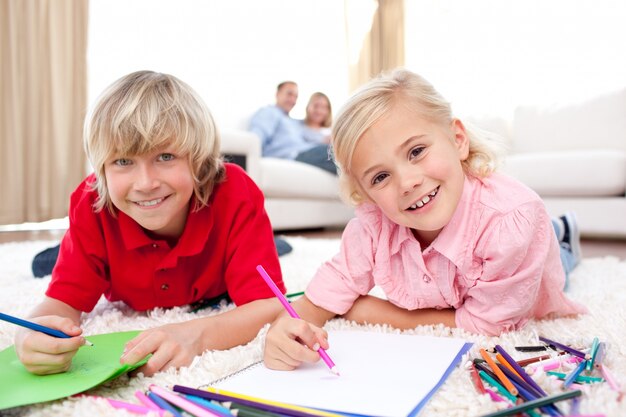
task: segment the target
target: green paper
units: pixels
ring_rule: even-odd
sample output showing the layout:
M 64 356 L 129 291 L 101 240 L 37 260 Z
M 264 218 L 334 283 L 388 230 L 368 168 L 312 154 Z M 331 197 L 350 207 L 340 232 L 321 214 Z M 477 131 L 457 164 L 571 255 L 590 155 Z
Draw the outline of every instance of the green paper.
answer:
M 0 410 L 13 407 L 54 400 L 80 393 L 135 369 L 147 362 L 148 357 L 133 365 L 120 365 L 120 359 L 126 342 L 138 335 L 140 331 L 127 331 L 85 337 L 95 346 L 82 346 L 74 357 L 69 371 L 62 373 L 50 375 L 35 375 L 27 371 L 17 357 L 14 345 L 0 352 Z

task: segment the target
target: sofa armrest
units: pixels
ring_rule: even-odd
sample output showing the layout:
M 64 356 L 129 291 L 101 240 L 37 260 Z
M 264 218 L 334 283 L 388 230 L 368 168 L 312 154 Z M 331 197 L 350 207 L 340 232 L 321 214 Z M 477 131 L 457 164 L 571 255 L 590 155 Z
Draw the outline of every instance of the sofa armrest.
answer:
M 248 174 L 257 184 L 261 184 L 261 170 L 260 166 L 261 152 L 261 146 L 260 139 L 254 133 L 243 130 L 231 129 L 223 129 L 221 132 L 221 147 L 220 151 L 227 162 L 234 162 L 242 166 Z

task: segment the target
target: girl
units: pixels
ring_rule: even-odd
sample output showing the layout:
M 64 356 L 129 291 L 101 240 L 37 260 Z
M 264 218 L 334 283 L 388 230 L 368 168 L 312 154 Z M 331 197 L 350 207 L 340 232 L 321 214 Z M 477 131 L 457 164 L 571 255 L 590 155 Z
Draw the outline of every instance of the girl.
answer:
M 111 85 L 99 98 L 86 125 L 85 148 L 94 171 L 78 187 L 71 197 L 69 213 L 70 226 L 61 243 L 59 256 L 45 298 L 32 310 L 33 321 L 62 331 L 73 337 L 61 340 L 38 332 L 24 330 L 17 333 L 14 343 L 18 356 L 28 371 L 38 374 L 51 374 L 67 371 L 76 352 L 84 342 L 80 325 L 81 314 L 92 310 L 103 294 L 110 301 L 121 301 L 138 311 L 207 302 L 222 297 L 231 299 L 238 307 L 221 314 L 146 330 L 128 343 L 121 359 L 121 363 L 136 363 L 150 353 L 150 359 L 139 371 L 147 375 L 169 368 L 189 365 L 194 357 L 209 349 L 225 349 L 250 341 L 264 324 L 273 320 L 282 308 L 253 267 L 260 263 L 268 264 L 279 288 L 284 289 L 270 222 L 265 211 L 262 193 L 242 169 L 235 165 L 223 163 L 219 154 L 219 135 L 209 110 L 195 91 L 174 76 L 148 71 L 140 71 L 125 76 Z
M 264 358 L 266 366 L 277 369 L 293 369 L 302 363 L 318 361 L 317 347 L 328 348 L 326 333 L 318 327 L 338 314 L 356 322 L 385 323 L 403 329 L 424 325 L 442 324 L 480 334 L 493 335 L 522 328 L 531 318 L 582 313 L 585 309 L 566 298 L 563 292 L 565 277 L 559 254 L 559 247 L 550 219 L 540 198 L 521 183 L 495 172 L 496 155 L 489 141 L 469 131 L 461 121 L 452 116 L 450 106 L 430 84 L 418 75 L 405 70 L 398 70 L 371 81 L 356 93 L 342 109 L 334 127 L 332 143 L 344 194 L 356 205 L 356 218 L 350 221 L 343 233 L 340 253 L 320 267 L 301 298 L 293 305 L 303 320 L 292 319 L 283 314 L 274 322 L 267 334 Z M 384 291 L 388 301 L 366 295 L 376 284 Z

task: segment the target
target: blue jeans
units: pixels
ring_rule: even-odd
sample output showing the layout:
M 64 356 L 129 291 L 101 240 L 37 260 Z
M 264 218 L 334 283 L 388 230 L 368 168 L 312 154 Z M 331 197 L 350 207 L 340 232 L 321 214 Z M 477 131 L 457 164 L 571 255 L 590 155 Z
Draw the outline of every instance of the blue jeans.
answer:
M 568 286 L 569 280 L 569 273 L 577 266 L 577 262 L 573 254 L 569 245 L 564 244 L 559 240 L 560 257 L 565 274 L 565 283 L 564 290 L 566 290 Z M 559 232 L 558 234 L 559 226 L 557 221 L 553 219 L 552 224 L 557 235 L 557 239 L 559 239 Z
M 301 162 L 315 166 L 336 175 L 337 173 L 337 169 L 331 156 L 331 149 L 329 145 L 323 144 L 319 144 L 308 150 L 302 152 L 296 156 L 295 160 Z

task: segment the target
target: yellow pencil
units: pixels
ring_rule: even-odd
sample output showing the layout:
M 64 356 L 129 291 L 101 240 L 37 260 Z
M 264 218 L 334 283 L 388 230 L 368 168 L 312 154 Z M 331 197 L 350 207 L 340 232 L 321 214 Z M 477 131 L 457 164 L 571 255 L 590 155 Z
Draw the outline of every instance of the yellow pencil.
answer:
M 271 405 L 288 409 L 300 411 L 313 415 L 323 417 L 345 417 L 344 415 L 322 411 L 317 409 L 299 406 L 292 404 L 284 403 L 237 393 L 225 390 L 218 389 L 211 387 L 205 387 L 202 389 L 215 394 L 219 394 L 240 399 Z
M 481 348 L 480 353 L 483 358 L 487 362 L 489 366 L 496 375 L 500 381 L 504 386 L 512 395 L 516 396 L 518 395 L 518 391 L 511 382 L 505 375 L 495 362 L 485 350 L 485 349 Z

